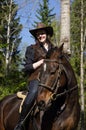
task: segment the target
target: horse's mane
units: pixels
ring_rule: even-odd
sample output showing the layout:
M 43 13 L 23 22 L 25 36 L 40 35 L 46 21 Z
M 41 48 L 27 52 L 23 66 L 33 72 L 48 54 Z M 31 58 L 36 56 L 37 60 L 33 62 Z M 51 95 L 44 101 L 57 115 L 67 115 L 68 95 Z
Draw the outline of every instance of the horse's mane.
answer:
M 47 59 L 50 58 L 50 57 L 54 51 L 60 50 L 59 49 L 56 45 L 56 47 L 51 48 L 48 52 L 46 56 Z M 58 57 L 62 57 L 64 55 L 67 59 L 68 61 L 69 59 L 69 55 L 66 53 L 62 51 L 61 55 Z

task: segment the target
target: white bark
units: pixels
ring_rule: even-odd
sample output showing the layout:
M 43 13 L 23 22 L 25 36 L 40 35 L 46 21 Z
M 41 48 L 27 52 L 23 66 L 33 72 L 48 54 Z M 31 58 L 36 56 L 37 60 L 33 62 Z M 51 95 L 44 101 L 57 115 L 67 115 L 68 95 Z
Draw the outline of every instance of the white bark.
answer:
M 80 76 L 80 80 L 81 94 L 81 129 L 84 130 L 84 88 L 83 84 L 84 78 L 84 74 L 83 61 L 83 55 L 84 41 L 84 37 L 83 33 L 84 35 L 83 31 L 84 33 L 83 28 L 83 0 L 81 0 L 81 55 L 80 68 L 81 75 Z
M 83 111 L 84 109 L 84 94 L 83 81 L 83 74 L 84 76 L 83 72 L 84 74 L 83 69 L 83 54 L 84 42 L 83 29 L 83 8 L 82 6 L 81 8 L 81 96 L 82 106 L 81 107 Z M 82 1 L 82 5 L 83 7 L 83 0 L 80 1 Z
M 9 66 L 9 62 L 10 50 L 9 46 L 10 42 L 10 28 L 11 18 L 11 14 L 12 4 L 12 0 L 10 2 L 9 8 L 9 12 L 7 21 L 8 25 L 7 26 L 7 41 L 6 54 L 6 72 L 7 74 L 8 66 Z
M 61 0 L 61 30 L 60 39 L 60 43 L 64 43 L 64 51 L 70 53 L 70 0 Z

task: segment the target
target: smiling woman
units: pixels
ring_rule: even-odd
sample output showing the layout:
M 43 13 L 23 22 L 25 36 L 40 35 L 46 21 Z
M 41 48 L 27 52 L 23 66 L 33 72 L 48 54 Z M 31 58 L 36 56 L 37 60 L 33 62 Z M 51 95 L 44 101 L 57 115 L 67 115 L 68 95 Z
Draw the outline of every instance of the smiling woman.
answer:
M 25 59 L 25 63 L 23 71 L 28 75 L 29 75 L 29 79 L 28 92 L 22 107 L 21 115 L 20 116 L 19 121 L 15 128 L 13 129 L 15 130 L 19 130 L 23 129 L 21 123 L 22 125 L 22 122 L 26 116 L 28 112 L 30 112 L 33 105 L 37 96 L 39 86 L 39 82 L 38 78 L 40 71 L 40 67 L 44 62 L 45 57 L 49 50 L 53 48 L 53 46 L 48 37 L 49 36 L 51 37 L 53 34 L 53 28 L 51 26 L 47 26 L 46 28 L 45 24 L 41 23 L 38 23 L 36 28 L 32 30 L 30 30 L 30 33 L 34 36 L 36 43 L 35 45 L 28 46 L 26 50 Z
M 46 40 L 46 31 L 44 30 L 42 31 L 38 31 L 38 34 L 37 32 L 36 36 L 39 41 L 44 43 Z

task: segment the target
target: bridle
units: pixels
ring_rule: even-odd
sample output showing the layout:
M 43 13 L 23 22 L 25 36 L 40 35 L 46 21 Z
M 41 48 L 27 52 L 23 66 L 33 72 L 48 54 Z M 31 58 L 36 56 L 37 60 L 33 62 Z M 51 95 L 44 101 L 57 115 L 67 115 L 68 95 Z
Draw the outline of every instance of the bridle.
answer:
M 77 89 L 78 87 L 76 84 L 74 87 L 67 90 L 65 88 L 64 92 L 62 92 L 58 94 L 57 91 L 60 86 L 60 77 L 62 73 L 64 70 L 64 68 L 62 62 L 58 62 L 57 60 L 53 59 L 45 59 L 45 62 L 57 62 L 59 66 L 60 67 L 56 70 L 55 74 L 56 72 L 56 74 L 55 78 L 56 76 L 53 86 L 51 86 L 51 87 L 44 84 L 40 82 L 39 86 L 40 86 L 46 89 L 51 92 L 52 92 L 51 100 L 52 98 L 52 100 L 56 100 L 57 97 L 60 97 L 69 93 Z
M 56 74 L 55 78 L 56 77 L 54 81 L 54 83 L 51 87 L 42 83 L 38 84 L 42 87 L 45 88 L 50 91 L 50 92 L 55 93 L 57 88 L 59 87 L 59 80 L 62 72 L 60 68 L 57 70 L 56 70 L 55 74 L 56 72 L 55 76 Z M 56 84 L 57 84 L 57 85 L 56 86 Z
M 42 83 L 39 84 L 40 86 L 45 88 L 51 92 L 54 93 L 55 90 L 59 85 L 59 81 L 62 71 L 61 67 L 60 66 L 56 69 L 55 74 L 56 75 L 55 78 L 56 76 L 53 86 L 51 86 L 51 87 L 46 85 Z M 59 64 L 57 65 L 61 64 L 63 63 L 57 62 L 57 60 L 53 59 L 45 59 L 44 62 L 55 62 Z M 56 86 L 57 83 L 57 87 Z
M 52 102 L 56 100 L 58 93 L 57 92 L 60 86 L 61 86 L 60 82 L 60 78 L 63 71 L 62 64 L 61 66 L 62 62 L 58 62 L 57 60 L 53 59 L 54 60 L 50 59 L 45 59 L 45 62 L 54 62 L 58 63 L 58 67 L 56 69 L 54 73 L 56 74 L 54 74 L 55 78 L 53 84 L 50 86 L 47 85 L 40 82 L 39 85 L 39 86 L 44 88 L 48 90 L 48 91 L 52 93 L 51 94 L 50 98 L 46 107 L 44 107 L 44 110 L 48 108 L 48 106 L 50 106 Z M 60 96 L 60 95 L 59 94 L 59 96 Z M 43 109 L 43 108 L 42 107 L 42 109 Z

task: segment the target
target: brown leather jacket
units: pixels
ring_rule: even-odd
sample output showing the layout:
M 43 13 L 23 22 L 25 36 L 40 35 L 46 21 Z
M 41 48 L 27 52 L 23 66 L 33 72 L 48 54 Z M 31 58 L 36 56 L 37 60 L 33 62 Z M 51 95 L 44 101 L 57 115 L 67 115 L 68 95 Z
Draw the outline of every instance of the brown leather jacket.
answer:
M 42 59 L 45 59 L 46 57 L 47 52 L 41 43 L 37 43 L 34 45 L 32 45 L 28 47 L 27 48 L 25 55 L 26 60 L 25 61 L 24 69 L 23 69 L 28 75 L 29 73 L 29 81 L 36 79 L 38 79 L 39 74 L 40 70 L 40 67 L 39 67 L 35 70 L 34 70 L 32 65 L 33 63 L 38 61 Z M 50 43 L 49 44 L 49 51 L 52 47 L 53 49 L 53 45 Z

